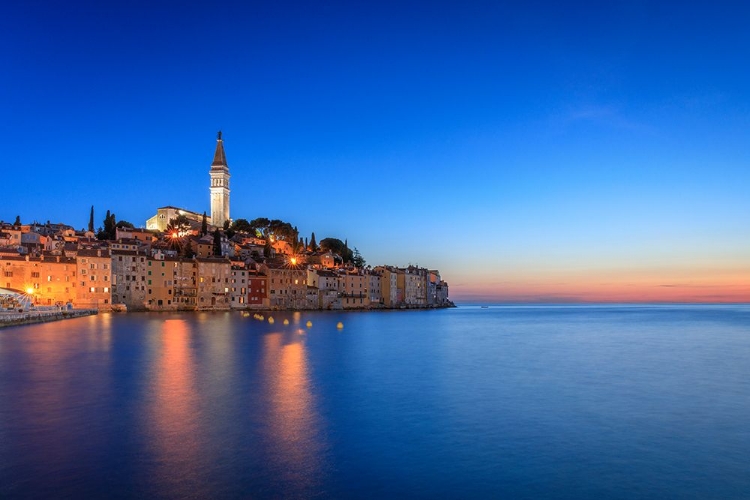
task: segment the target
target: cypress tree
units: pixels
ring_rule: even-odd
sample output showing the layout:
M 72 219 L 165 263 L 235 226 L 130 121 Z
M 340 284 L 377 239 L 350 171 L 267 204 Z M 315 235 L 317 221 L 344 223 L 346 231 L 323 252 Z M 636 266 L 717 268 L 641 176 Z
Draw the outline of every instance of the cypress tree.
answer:
M 213 252 L 214 256 L 220 256 L 222 255 L 221 248 L 221 235 L 218 228 L 214 230 L 213 237 Z
M 94 230 L 94 207 L 92 204 L 90 212 L 90 217 L 88 226 L 88 230 L 91 232 L 95 231 Z
M 204 211 L 202 220 L 201 231 L 201 236 L 205 236 L 206 235 L 208 231 L 207 220 L 207 216 L 205 211 Z

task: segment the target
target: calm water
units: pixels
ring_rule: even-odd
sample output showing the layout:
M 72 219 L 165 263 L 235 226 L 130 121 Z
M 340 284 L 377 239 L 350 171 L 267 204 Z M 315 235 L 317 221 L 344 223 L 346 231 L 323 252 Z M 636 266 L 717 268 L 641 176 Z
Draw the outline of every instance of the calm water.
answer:
M 98 497 L 183 498 L 354 498 L 750 498 L 750 306 L 592 307 L 470 307 L 440 311 L 341 314 L 331 313 L 275 314 L 274 326 L 235 314 L 147 314 L 109 315 L 0 330 L 0 498 Z

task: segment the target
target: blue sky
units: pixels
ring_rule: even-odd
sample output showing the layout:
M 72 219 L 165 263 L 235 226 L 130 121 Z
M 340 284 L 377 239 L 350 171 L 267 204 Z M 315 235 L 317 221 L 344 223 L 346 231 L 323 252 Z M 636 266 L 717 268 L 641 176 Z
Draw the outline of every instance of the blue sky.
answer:
M 749 8 L 742 2 L 540 2 L 370 2 L 28 2 L 7 3 L 1 17 L 0 141 L 6 162 L 0 220 L 53 220 L 83 227 L 94 204 L 98 224 L 108 208 L 120 218 L 142 225 L 158 206 L 175 205 L 198 211 L 208 210 L 208 174 L 218 129 L 222 129 L 232 178 L 231 216 L 280 218 L 297 225 L 302 233 L 347 238 L 370 263 L 416 264 L 439 269 L 452 286 L 451 295 L 468 300 L 632 300 L 674 287 L 684 288 L 674 299 L 750 300 L 750 195 L 750 72 Z M 626 297 L 613 291 L 629 287 L 640 291 Z M 690 296 L 690 287 L 712 291 Z

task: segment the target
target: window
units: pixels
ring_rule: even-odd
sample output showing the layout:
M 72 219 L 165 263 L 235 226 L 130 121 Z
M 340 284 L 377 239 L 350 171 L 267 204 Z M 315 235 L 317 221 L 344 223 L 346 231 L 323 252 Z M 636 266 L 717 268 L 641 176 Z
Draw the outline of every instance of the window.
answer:
M 90 289 L 89 289 L 91 293 L 94 293 L 95 291 L 95 287 L 90 287 Z
M 40 277 L 40 273 L 38 272 L 32 272 L 31 275 L 32 278 L 38 278 Z
M 110 292 L 109 291 L 109 288 L 108 287 L 104 287 L 103 291 L 106 293 Z
M 13 277 L 13 272 L 11 271 L 5 271 L 4 274 L 5 277 Z M 10 284 L 8 284 L 8 288 L 10 288 Z

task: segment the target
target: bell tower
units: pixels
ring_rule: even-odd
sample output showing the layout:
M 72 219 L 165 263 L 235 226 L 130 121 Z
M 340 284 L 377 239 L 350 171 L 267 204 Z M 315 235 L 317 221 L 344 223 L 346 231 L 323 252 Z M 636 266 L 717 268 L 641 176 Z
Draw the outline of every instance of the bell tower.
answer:
M 210 187 L 211 221 L 214 226 L 222 227 L 225 221 L 230 220 L 230 197 L 229 180 L 230 176 L 223 145 L 222 134 L 220 130 L 217 135 L 217 143 L 213 161 L 210 171 L 210 178 L 211 182 Z

